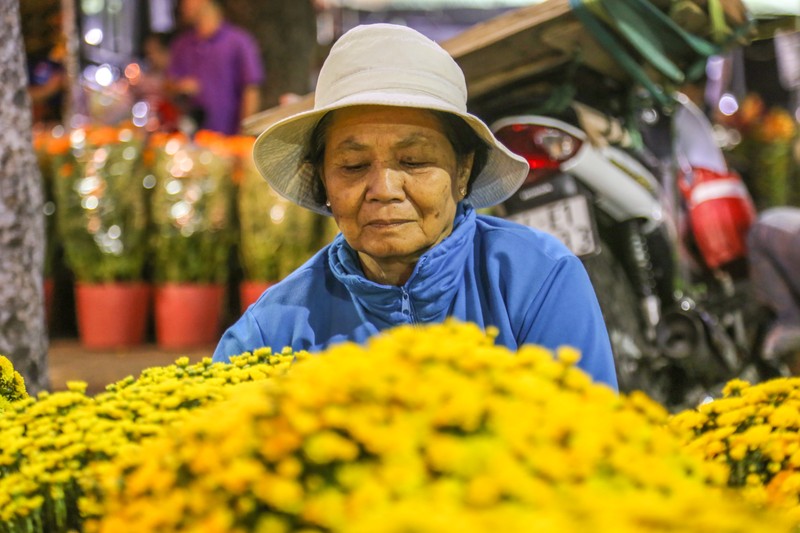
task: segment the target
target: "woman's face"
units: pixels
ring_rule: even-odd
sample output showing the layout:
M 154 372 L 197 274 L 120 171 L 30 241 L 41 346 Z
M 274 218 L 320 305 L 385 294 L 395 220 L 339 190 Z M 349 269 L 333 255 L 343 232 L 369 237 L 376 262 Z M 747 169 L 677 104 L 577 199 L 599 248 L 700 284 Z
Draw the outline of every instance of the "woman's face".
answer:
M 359 106 L 335 111 L 326 132 L 322 179 L 333 216 L 349 245 L 378 264 L 396 262 L 407 264 L 415 263 L 421 254 L 441 241 L 451 233 L 457 204 L 464 196 L 472 164 L 471 156 L 461 166 L 438 118 L 432 112 L 410 108 L 375 106 Z

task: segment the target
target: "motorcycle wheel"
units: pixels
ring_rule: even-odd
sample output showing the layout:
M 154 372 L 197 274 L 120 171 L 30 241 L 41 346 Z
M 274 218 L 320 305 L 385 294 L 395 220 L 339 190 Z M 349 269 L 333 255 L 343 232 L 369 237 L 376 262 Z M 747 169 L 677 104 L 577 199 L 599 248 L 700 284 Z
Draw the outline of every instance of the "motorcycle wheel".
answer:
M 622 392 L 641 390 L 663 405 L 668 405 L 674 401 L 671 383 L 674 379 L 670 374 L 670 368 L 659 368 L 655 345 L 647 341 L 641 319 L 641 307 L 635 291 L 619 260 L 615 257 L 607 244 L 601 242 L 601 251 L 596 255 L 583 258 L 583 263 L 592 282 L 603 314 L 614 354 L 619 387 Z

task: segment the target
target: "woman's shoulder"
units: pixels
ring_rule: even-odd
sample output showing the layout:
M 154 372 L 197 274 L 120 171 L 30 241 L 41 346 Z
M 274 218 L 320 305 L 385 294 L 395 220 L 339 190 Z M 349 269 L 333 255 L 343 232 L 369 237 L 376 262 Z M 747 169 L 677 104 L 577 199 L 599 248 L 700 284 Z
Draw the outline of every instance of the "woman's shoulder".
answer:
M 278 282 L 268 288 L 256 302 L 256 307 L 267 307 L 273 305 L 304 305 L 312 301 L 316 298 L 323 298 L 328 284 L 327 247 L 318 252 L 305 263 Z
M 533 259 L 556 262 L 575 256 L 558 238 L 546 232 L 508 220 L 493 216 L 485 215 L 479 215 L 476 220 L 476 242 L 485 249 L 485 253 L 508 253 L 522 261 L 529 261 Z

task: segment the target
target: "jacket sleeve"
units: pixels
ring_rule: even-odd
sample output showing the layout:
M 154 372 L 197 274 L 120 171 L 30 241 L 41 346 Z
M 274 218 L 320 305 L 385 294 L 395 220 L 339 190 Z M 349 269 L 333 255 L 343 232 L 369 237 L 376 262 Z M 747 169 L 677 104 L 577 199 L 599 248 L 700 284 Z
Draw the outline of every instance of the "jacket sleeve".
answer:
M 246 312 L 243 316 L 226 331 L 221 338 L 214 352 L 213 357 L 213 362 L 229 362 L 231 356 L 234 356 L 266 345 L 258 325 L 250 312 Z
M 607 331 L 597 298 L 588 275 L 579 259 L 571 255 L 560 258 L 531 302 L 521 324 L 519 344 L 539 344 L 553 350 L 565 345 L 577 348 L 582 353 L 578 366 L 596 381 L 605 383 L 617 390 L 618 386 L 613 356 Z

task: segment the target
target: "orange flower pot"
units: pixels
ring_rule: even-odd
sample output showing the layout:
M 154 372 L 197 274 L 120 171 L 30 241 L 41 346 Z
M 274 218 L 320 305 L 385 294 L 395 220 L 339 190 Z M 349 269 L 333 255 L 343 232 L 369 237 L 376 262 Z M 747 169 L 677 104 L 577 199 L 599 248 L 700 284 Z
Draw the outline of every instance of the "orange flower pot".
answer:
M 148 284 L 139 282 L 94 284 L 86 283 L 75 283 L 75 298 L 80 342 L 85 347 L 91 349 L 107 349 L 132 347 L 143 343 L 146 330 L 151 290 Z
M 266 289 L 277 283 L 275 282 L 253 281 L 246 280 L 241 282 L 239 288 L 240 294 L 240 308 L 242 313 L 244 313 L 248 307 L 256 301 Z
M 224 292 L 223 285 L 219 284 L 167 284 L 157 287 L 155 297 L 155 327 L 157 344 L 163 348 L 173 350 L 204 347 L 216 344 L 220 335 L 220 318 Z

